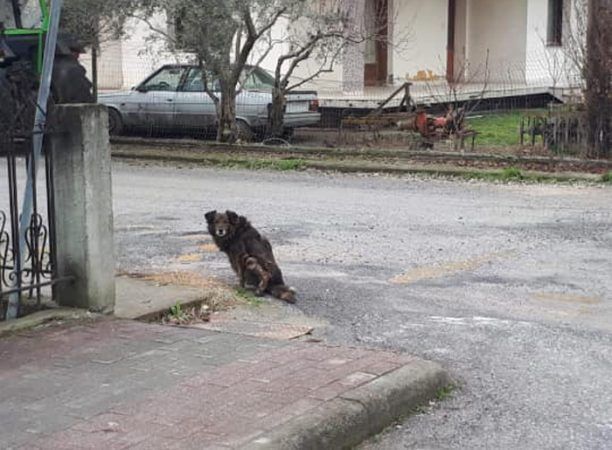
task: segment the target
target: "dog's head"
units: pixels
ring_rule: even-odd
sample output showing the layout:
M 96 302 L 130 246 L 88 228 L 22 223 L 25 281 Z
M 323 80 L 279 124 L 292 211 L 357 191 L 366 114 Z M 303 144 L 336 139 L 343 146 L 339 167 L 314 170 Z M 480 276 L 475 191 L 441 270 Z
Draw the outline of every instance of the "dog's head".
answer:
M 214 237 L 221 239 L 223 239 L 231 237 L 240 224 L 242 217 L 237 215 L 235 212 L 229 210 L 224 213 L 219 213 L 213 210 L 205 214 L 205 216 L 208 226 L 209 233 Z

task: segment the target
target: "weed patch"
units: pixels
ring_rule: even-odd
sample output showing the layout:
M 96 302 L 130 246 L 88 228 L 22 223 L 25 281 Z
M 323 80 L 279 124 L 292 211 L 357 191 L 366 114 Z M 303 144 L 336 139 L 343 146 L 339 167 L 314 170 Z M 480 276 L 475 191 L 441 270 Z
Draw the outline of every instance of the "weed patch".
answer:
M 209 306 L 205 303 L 201 303 L 189 306 L 185 306 L 178 302 L 171 307 L 167 313 L 163 316 L 161 321 L 163 324 L 184 325 L 196 323 L 209 322 L 211 311 Z
M 509 167 L 503 169 L 500 176 L 502 180 L 520 180 L 524 179 L 524 177 L 520 169 L 513 167 Z
M 451 397 L 453 392 L 455 388 L 455 386 L 451 384 L 448 385 L 443 387 L 439 389 L 436 393 L 436 399 L 439 401 L 443 401 Z
M 237 296 L 244 301 L 253 306 L 260 307 L 263 303 L 260 297 L 257 297 L 252 291 L 242 288 L 237 288 L 236 291 Z

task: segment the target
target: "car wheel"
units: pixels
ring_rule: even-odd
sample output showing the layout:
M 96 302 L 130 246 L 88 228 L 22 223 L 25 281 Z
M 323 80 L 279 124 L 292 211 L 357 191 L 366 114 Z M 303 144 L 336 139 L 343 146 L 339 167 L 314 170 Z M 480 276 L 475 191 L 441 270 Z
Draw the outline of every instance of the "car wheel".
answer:
M 236 122 L 237 134 L 237 139 L 243 142 L 252 142 L 254 139 L 254 135 L 253 131 L 249 125 L 243 121 L 239 120 Z
M 120 113 L 116 110 L 110 107 L 108 110 L 109 135 L 117 135 L 121 134 L 124 128 L 122 119 Z

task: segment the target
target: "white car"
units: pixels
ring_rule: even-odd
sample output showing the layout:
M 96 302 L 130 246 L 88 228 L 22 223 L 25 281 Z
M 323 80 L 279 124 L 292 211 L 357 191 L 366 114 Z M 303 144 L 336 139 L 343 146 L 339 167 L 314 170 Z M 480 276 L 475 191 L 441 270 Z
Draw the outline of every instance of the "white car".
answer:
M 109 111 L 109 130 L 111 134 L 119 134 L 127 128 L 142 128 L 152 130 L 189 130 L 203 132 L 212 132 L 217 126 L 215 107 L 211 98 L 204 90 L 200 68 L 192 65 L 165 65 L 129 91 L 99 95 L 99 103 L 107 106 Z M 269 110 L 271 102 L 271 90 L 275 79 L 261 68 L 248 67 L 245 72 L 248 76 L 243 77 L 236 100 L 236 115 L 240 139 L 251 140 L 254 135 L 263 133 L 267 124 Z M 294 128 L 320 124 L 317 93 L 313 91 L 301 91 L 288 94 L 286 100 L 285 125 L 285 133 L 290 135 Z M 211 90 L 218 91 L 218 81 L 211 81 Z

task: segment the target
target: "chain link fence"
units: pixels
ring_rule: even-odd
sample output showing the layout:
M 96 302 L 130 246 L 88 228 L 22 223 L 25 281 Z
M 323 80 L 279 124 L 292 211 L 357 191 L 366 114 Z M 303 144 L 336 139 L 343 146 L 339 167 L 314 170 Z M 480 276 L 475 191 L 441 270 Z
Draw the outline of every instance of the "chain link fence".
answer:
M 409 79 L 390 78 L 386 86 L 367 86 L 349 91 L 336 72 L 322 75 L 285 97 L 285 132 L 281 141 L 299 145 L 334 146 L 366 144 L 421 147 L 424 139 L 415 124 L 408 134 L 401 128 L 406 119 L 416 120 L 416 116 L 393 117 L 393 114 L 425 111 L 431 122 L 450 115 L 459 116 L 465 127 L 473 132 L 474 148 L 489 151 L 493 148 L 523 148 L 523 152 L 582 155 L 586 144 L 583 132 L 571 131 L 584 120 L 581 116 L 581 78 L 549 58 L 528 60 L 525 64 L 459 69 L 463 75 L 450 84 L 444 76 L 431 71 L 424 71 Z M 216 137 L 216 111 L 214 101 L 205 90 L 197 70 L 189 65 L 189 55 L 167 55 L 163 58 L 144 55 L 127 59 L 125 47 L 110 48 L 103 51 L 98 64 L 100 101 L 111 108 L 111 125 L 113 133 L 137 133 L 152 136 L 175 137 L 185 136 L 212 139 Z M 264 69 L 257 69 L 244 77 L 236 101 L 239 139 L 259 142 L 269 140 L 268 130 L 273 75 Z M 369 117 L 382 114 L 392 120 L 365 122 L 351 128 L 346 126 L 347 118 Z M 443 133 L 433 125 L 434 135 L 448 136 L 458 124 L 450 124 Z M 410 98 L 406 100 L 402 86 L 410 83 Z M 210 90 L 216 94 L 216 82 L 210 79 Z M 546 123 L 547 132 L 543 133 L 541 120 Z M 458 147 L 467 150 L 464 141 Z M 558 118 L 562 109 L 564 119 Z M 568 105 L 564 110 L 558 105 Z

